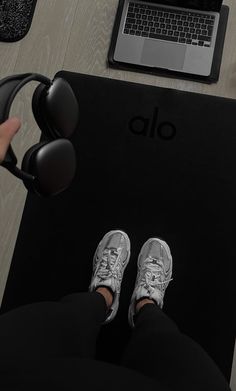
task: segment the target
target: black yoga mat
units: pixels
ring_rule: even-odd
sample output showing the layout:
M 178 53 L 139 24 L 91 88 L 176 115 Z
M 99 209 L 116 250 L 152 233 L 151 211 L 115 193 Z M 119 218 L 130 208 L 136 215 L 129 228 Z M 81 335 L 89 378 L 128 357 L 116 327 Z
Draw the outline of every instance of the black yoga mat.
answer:
M 76 148 L 78 163 L 77 175 L 70 189 L 64 193 L 49 200 L 28 194 L 3 301 L 1 313 L 21 305 L 38 301 L 58 300 L 63 296 L 74 292 L 87 291 L 91 277 L 93 256 L 98 243 L 107 231 L 118 228 L 126 231 L 131 241 L 131 259 L 123 278 L 119 311 L 114 321 L 103 327 L 99 336 L 97 357 L 114 363 L 118 362 L 124 346 L 130 335 L 127 317 L 129 302 L 134 286 L 137 268 L 137 258 L 142 245 L 149 237 L 159 236 L 169 244 L 173 258 L 173 280 L 167 289 L 163 309 L 179 326 L 181 330 L 199 343 L 215 361 L 226 377 L 230 379 L 235 333 L 235 260 L 236 138 L 236 101 L 222 98 L 148 86 L 63 71 L 56 75 L 64 78 L 70 83 L 78 98 L 80 106 L 80 119 L 78 129 L 72 140 Z

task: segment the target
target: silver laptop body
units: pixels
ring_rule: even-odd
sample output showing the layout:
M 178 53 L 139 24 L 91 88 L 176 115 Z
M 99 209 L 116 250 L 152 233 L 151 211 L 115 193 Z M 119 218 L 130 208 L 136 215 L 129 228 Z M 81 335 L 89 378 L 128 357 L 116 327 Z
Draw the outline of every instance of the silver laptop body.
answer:
M 205 76 L 210 76 L 220 15 L 219 12 L 212 12 L 180 7 L 166 5 L 158 1 L 154 2 L 125 0 L 121 20 L 114 56 L 115 61 L 152 67 Z M 186 34 L 191 35 L 190 31 L 191 27 L 184 27 L 179 33 L 183 36 L 185 32 L 185 39 L 176 35 L 180 27 L 180 19 L 184 23 L 183 18 L 192 20 L 203 21 L 210 20 L 211 26 L 211 37 L 200 43 L 199 38 L 203 41 L 202 31 L 199 36 L 193 35 L 196 39 L 191 39 L 191 45 L 189 38 L 187 41 Z M 176 21 L 176 29 L 173 33 L 170 42 L 168 35 L 163 39 L 155 38 L 160 36 L 163 31 L 168 32 L 163 27 L 169 26 L 161 23 L 158 14 L 171 17 L 170 22 L 173 23 L 177 17 L 174 11 L 181 11 L 180 16 Z M 147 6 L 151 7 L 146 19 L 146 24 L 141 31 L 141 25 L 137 24 L 137 19 L 127 17 L 130 16 L 136 17 L 141 12 L 139 23 L 143 23 L 144 12 L 141 7 L 147 8 Z M 163 10 L 163 13 L 159 11 L 155 13 L 155 6 Z M 201 19 L 202 15 L 206 15 L 206 19 Z M 203 23 L 199 23 L 200 28 L 205 25 Z M 183 31 L 189 28 L 188 33 Z M 182 14 L 184 11 L 186 18 Z M 126 23 L 128 21 L 135 23 Z M 171 28 L 175 28 L 171 24 Z M 152 33 L 149 32 L 152 28 Z

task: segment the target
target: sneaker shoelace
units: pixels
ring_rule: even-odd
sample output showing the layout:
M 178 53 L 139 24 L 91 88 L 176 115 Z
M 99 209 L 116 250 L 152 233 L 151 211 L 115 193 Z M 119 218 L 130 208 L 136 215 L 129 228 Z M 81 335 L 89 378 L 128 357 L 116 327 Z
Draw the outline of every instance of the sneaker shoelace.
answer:
M 156 258 L 149 256 L 149 257 L 145 259 L 144 266 L 140 271 L 139 281 L 139 285 L 143 286 L 148 292 L 150 294 L 154 293 L 156 288 L 158 287 L 158 289 L 161 293 L 162 298 L 163 298 L 166 287 L 169 282 L 173 280 L 173 278 L 167 279 L 165 279 L 164 269 L 164 265 L 162 260 L 160 258 Z
M 121 281 L 123 273 L 122 262 L 121 264 L 120 260 L 122 249 L 122 248 L 117 247 L 119 248 L 106 248 L 104 249 L 101 262 L 98 262 L 97 269 L 97 276 L 104 280 L 108 279 L 113 277 L 118 280 Z

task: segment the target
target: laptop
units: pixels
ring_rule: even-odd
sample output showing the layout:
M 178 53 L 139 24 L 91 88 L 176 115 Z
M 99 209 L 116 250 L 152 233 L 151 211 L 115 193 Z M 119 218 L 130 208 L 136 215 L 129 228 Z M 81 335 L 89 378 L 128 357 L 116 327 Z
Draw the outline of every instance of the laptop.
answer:
M 223 0 L 163 0 L 159 1 L 149 0 L 136 1 L 124 0 L 124 2 L 114 56 L 114 61 L 187 73 L 195 75 L 210 76 L 220 16 L 220 12 Z

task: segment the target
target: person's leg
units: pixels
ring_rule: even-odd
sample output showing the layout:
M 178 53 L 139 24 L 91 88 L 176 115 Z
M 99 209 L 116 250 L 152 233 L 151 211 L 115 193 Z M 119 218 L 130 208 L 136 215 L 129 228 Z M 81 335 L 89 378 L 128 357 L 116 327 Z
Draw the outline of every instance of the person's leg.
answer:
M 96 343 L 96 339 L 103 321 L 105 320 L 107 312 L 107 307 L 105 297 L 101 293 L 95 292 L 84 292 L 70 295 L 63 297 L 60 302 L 41 302 L 23 306 L 8 312 L 0 316 L 0 359 L 15 357 L 30 358 L 36 358 L 40 356 L 53 357 L 59 357 L 68 355 L 89 358 L 95 357 Z
M 219 369 L 202 347 L 189 337 L 181 333 L 176 324 L 151 300 L 141 301 L 136 306 L 137 314 L 134 318 L 135 326 L 130 340 L 125 351 L 120 364 L 156 379 L 172 390 L 190 391 L 229 391 L 230 387 Z
M 23 306 L 0 316 L 0 360 L 9 357 L 37 357 L 41 356 L 54 357 L 59 357 L 68 355 L 94 359 L 96 351 L 96 341 L 101 325 L 113 320 L 118 310 L 120 290 L 123 274 L 130 257 L 130 242 L 127 234 L 119 230 L 115 230 L 107 233 L 100 242 L 94 254 L 93 267 L 93 272 L 89 288 L 89 292 L 67 295 L 58 302 L 41 302 Z
M 157 379 L 165 386 L 174 391 L 207 391 L 211 390 L 218 391 L 229 391 L 230 389 L 226 380 L 214 362 L 202 348 L 194 340 L 180 332 L 178 327 L 162 310 L 164 302 L 165 291 L 169 283 L 172 279 L 172 258 L 169 246 L 166 242 L 158 238 L 150 238 L 144 244 L 141 249 L 138 259 L 138 271 L 134 289 L 131 299 L 128 314 L 128 320 L 130 325 L 133 329 L 133 333 L 122 358 L 121 365 L 138 371 L 146 375 Z M 146 302 L 142 307 L 141 305 Z

